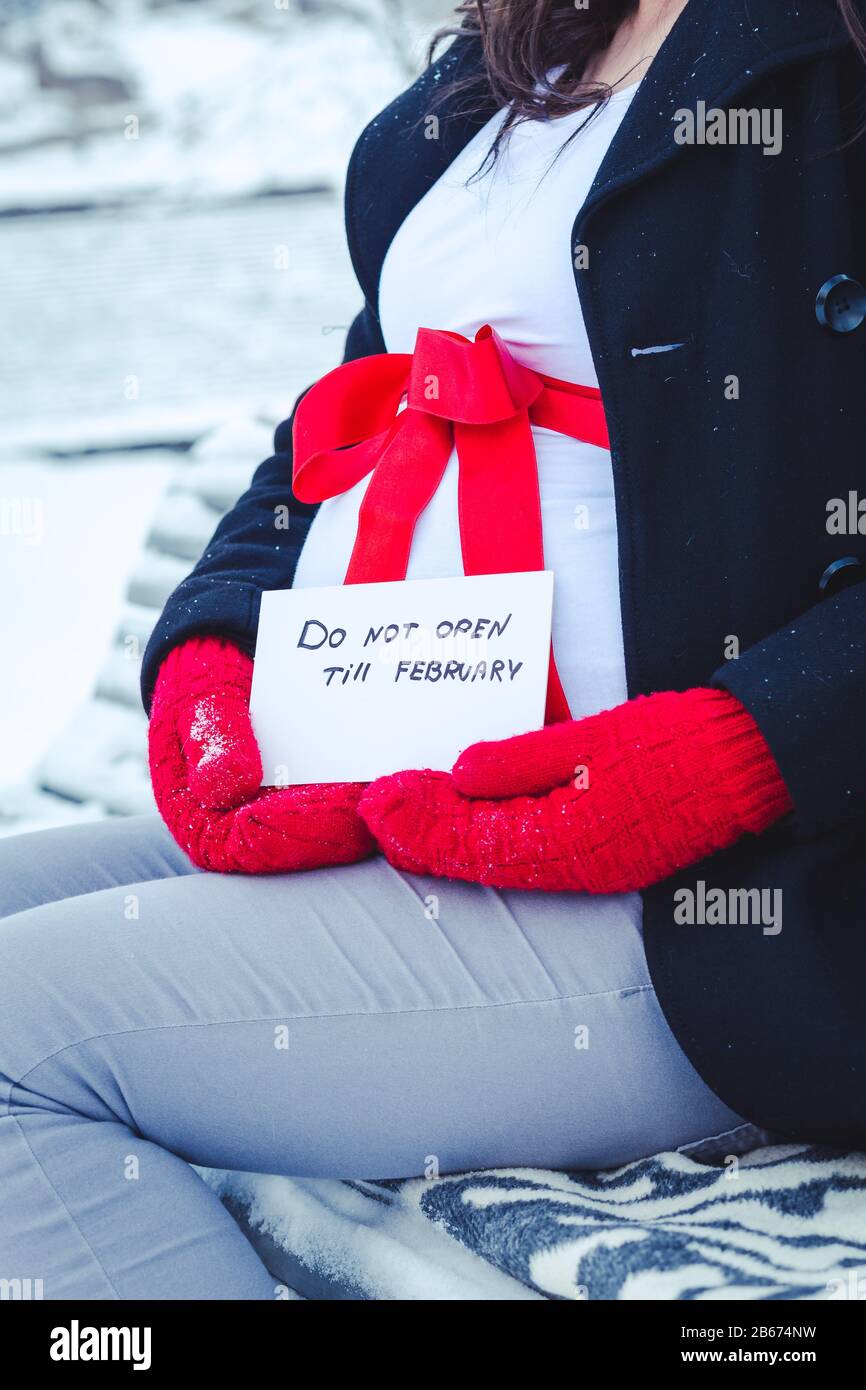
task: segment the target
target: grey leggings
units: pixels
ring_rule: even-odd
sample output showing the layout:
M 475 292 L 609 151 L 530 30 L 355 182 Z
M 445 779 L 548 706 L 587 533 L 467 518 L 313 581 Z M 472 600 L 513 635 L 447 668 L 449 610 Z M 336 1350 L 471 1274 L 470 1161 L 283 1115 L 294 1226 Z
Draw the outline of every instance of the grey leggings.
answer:
M 684 1056 L 661 1014 L 648 975 L 634 900 L 519 894 L 401 875 L 379 858 L 350 868 L 256 879 L 198 873 L 154 817 L 0 839 L 0 1238 L 0 1278 L 41 1278 L 46 1298 L 270 1299 L 275 1281 L 190 1163 L 290 1175 L 388 1177 L 496 1166 L 602 1167 L 739 1128 L 743 1122 L 711 1093 Z

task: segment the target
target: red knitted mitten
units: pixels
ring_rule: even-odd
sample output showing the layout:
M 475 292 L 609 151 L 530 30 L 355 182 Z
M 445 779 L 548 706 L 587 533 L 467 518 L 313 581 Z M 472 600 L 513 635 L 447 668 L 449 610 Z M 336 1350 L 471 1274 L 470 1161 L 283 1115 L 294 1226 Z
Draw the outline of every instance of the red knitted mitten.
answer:
M 354 862 L 368 856 L 376 846 L 356 811 L 362 784 L 337 784 L 261 789 L 262 765 L 248 711 L 253 662 L 231 643 L 210 637 L 192 639 L 171 651 L 160 667 L 153 697 L 149 735 L 150 770 L 157 806 L 174 838 L 197 866 L 214 871 L 256 873 L 283 872 Z
M 760 833 L 793 807 L 773 757 L 752 718 L 738 701 L 726 691 L 700 688 L 636 698 L 604 713 L 498 742 L 477 744 L 463 752 L 452 773 L 404 772 L 372 782 L 361 799 L 360 811 L 392 865 L 407 871 L 467 880 L 495 887 L 615 893 L 644 888 L 735 842 L 744 832 Z

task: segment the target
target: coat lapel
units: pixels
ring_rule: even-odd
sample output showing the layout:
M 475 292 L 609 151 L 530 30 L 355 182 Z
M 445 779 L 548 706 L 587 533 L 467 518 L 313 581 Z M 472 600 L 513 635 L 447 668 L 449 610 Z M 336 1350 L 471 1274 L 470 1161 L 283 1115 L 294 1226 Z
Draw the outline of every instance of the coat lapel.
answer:
M 682 109 L 694 111 L 701 100 L 709 107 L 727 108 L 757 80 L 774 70 L 850 41 L 834 0 L 690 0 L 644 78 L 610 148 L 581 211 L 581 225 L 595 207 L 677 156 L 684 147 L 674 140 L 675 113 Z

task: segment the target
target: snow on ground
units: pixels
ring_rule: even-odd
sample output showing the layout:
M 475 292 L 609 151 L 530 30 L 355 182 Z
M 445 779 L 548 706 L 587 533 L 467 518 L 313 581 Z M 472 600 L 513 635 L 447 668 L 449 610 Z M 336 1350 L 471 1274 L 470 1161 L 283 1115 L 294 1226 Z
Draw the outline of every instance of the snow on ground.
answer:
M 412 78 L 423 51 L 413 22 L 393 23 L 400 10 L 375 0 L 336 6 L 321 5 L 177 3 L 152 8 L 137 0 L 105 7 L 82 0 L 53 0 L 18 22 L 6 23 L 0 63 L 0 154 L 4 159 L 2 206 L 33 209 L 148 196 L 183 198 L 340 185 L 351 144 L 363 124 Z
M 0 376 L 0 450 L 45 448 L 71 450 L 170 441 L 189 442 L 231 415 L 284 417 L 298 392 L 338 361 L 346 328 L 362 302 L 348 259 L 339 198 L 327 194 L 250 199 L 239 203 L 128 208 L 0 219 L 0 287 L 5 333 L 13 345 Z
M 0 688 L 0 787 L 17 783 L 57 737 L 89 693 L 113 634 L 131 573 L 171 470 L 164 456 L 117 467 L 104 462 L 70 465 L 42 463 L 3 466 L 0 505 L 0 591 L 3 595 L 3 648 L 10 656 Z

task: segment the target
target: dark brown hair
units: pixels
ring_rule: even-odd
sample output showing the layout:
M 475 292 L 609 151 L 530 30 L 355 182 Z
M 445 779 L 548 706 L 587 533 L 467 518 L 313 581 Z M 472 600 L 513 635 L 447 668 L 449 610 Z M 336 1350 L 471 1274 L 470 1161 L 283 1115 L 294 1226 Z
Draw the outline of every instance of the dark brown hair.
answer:
M 518 120 L 559 117 L 584 107 L 594 107 L 612 94 L 609 84 L 581 80 L 589 59 L 606 50 L 622 22 L 637 12 L 640 0 L 595 0 L 585 9 L 578 9 L 572 0 L 462 0 L 455 12 L 462 22 L 439 30 L 430 47 L 431 58 L 440 41 L 452 35 L 478 35 L 482 41 L 485 67 L 481 73 L 456 81 L 448 91 L 462 91 L 471 107 L 473 90 L 485 81 L 499 106 L 510 108 L 495 145 Z M 855 47 L 866 58 L 866 27 L 861 0 L 836 0 Z

